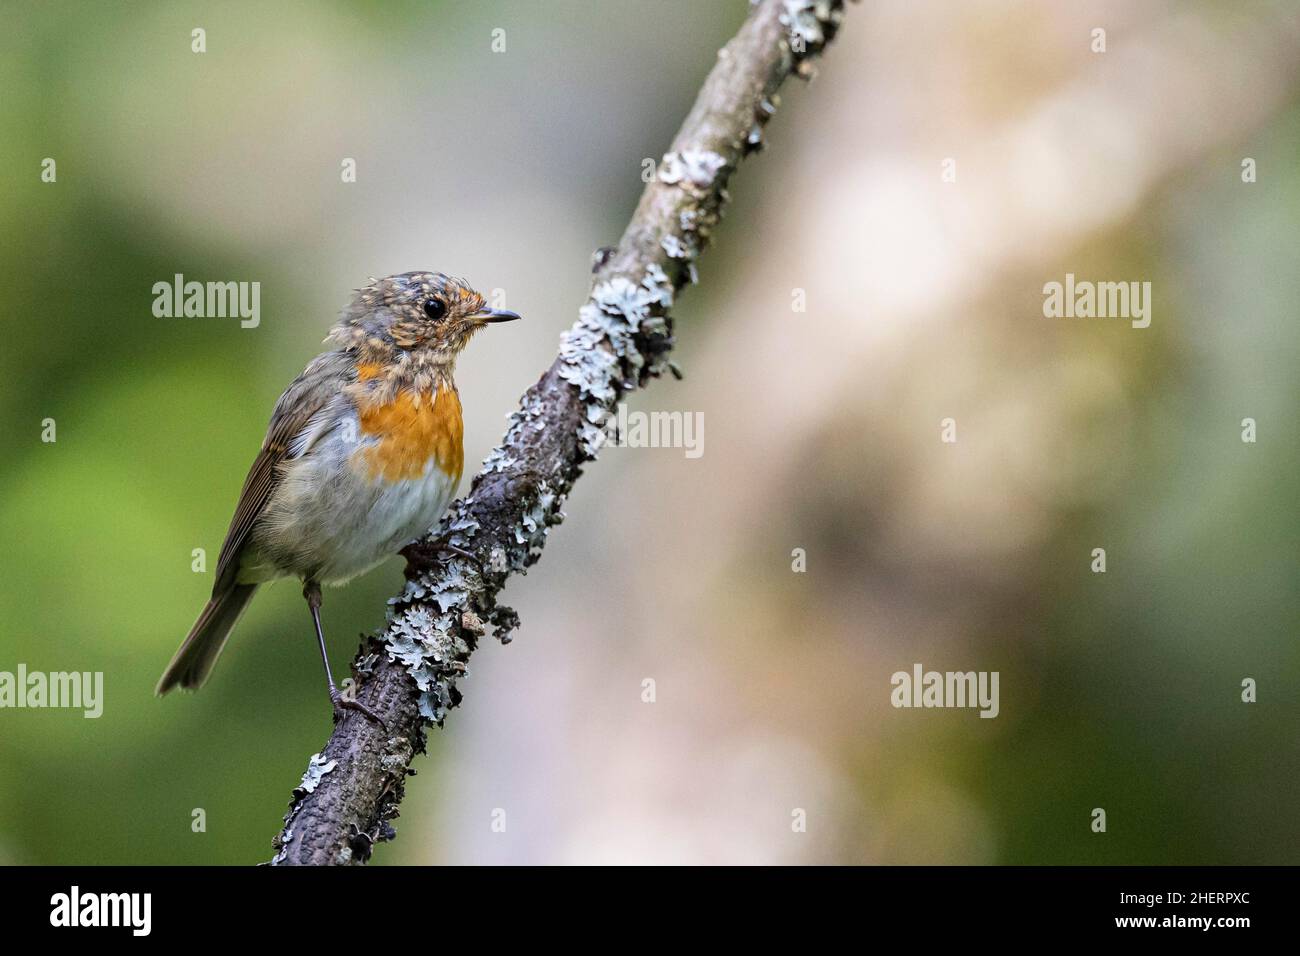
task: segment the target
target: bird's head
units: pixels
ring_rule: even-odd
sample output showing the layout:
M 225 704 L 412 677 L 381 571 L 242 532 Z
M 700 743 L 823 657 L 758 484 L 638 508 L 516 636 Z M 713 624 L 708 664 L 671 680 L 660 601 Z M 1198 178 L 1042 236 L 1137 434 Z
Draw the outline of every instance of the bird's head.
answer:
M 330 335 L 331 340 L 341 345 L 372 353 L 398 352 L 422 354 L 435 361 L 452 361 L 478 330 L 488 324 L 520 319 L 517 313 L 487 307 L 483 296 L 462 280 L 441 273 L 409 272 L 372 280 L 369 285 L 359 290 Z

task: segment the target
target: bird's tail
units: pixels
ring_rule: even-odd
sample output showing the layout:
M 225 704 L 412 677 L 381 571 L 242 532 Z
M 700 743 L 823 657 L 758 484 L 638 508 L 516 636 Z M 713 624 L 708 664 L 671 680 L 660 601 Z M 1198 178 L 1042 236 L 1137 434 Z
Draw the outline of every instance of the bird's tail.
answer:
M 156 688 L 156 694 L 162 695 L 177 685 L 185 689 L 196 689 L 204 682 L 220 654 L 231 631 L 247 606 L 257 588 L 257 584 L 236 584 L 227 590 L 211 598 L 163 674 Z

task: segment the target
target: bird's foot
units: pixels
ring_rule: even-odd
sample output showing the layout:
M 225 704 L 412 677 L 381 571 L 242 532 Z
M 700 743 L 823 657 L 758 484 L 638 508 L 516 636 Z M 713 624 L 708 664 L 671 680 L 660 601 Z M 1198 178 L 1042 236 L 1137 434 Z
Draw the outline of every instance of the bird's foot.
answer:
M 450 543 L 450 542 L 439 542 L 439 550 L 446 553 L 459 557 L 467 561 L 473 562 L 477 562 L 477 556 L 473 553 Z
M 398 552 L 410 562 L 431 557 L 435 560 L 445 555 L 451 555 L 476 564 L 479 560 L 475 554 L 451 543 L 447 537 L 434 539 L 424 546 L 419 540 L 410 544 Z
M 367 706 L 353 699 L 347 698 L 336 689 L 331 688 L 330 697 L 333 707 L 335 724 L 344 718 L 344 711 L 357 711 L 386 730 L 386 725 L 382 718 Z

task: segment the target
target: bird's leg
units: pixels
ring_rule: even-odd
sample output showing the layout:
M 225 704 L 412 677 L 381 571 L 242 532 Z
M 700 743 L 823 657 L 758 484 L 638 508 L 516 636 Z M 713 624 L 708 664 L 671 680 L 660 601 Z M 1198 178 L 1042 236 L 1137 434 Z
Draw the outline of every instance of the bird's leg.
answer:
M 314 580 L 307 580 L 304 584 L 303 594 L 308 604 L 312 617 L 327 679 L 330 697 L 336 722 L 341 718 L 343 710 L 355 710 L 384 727 L 384 721 L 368 707 L 355 700 L 345 698 L 338 690 L 333 679 L 319 613 L 322 602 L 320 584 Z

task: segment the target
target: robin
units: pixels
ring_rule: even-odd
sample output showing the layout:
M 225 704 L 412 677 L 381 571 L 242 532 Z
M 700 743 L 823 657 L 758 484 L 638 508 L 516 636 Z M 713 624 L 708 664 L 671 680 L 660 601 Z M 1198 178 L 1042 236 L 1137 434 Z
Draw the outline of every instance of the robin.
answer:
M 483 297 L 461 280 L 438 273 L 410 272 L 375 280 L 359 291 L 325 341 L 336 347 L 313 359 L 276 402 L 265 440 L 248 473 L 219 556 L 212 596 L 158 682 L 159 696 L 176 686 L 193 690 L 205 681 L 238 619 L 260 585 L 282 577 L 298 577 L 311 614 L 337 721 L 346 708 L 379 720 L 365 705 L 343 698 L 333 681 L 320 619 L 322 584 L 339 585 L 370 569 L 433 527 L 453 498 L 464 467 L 462 410 L 453 374 L 457 356 L 483 325 L 520 319 L 516 313 L 486 307 Z

